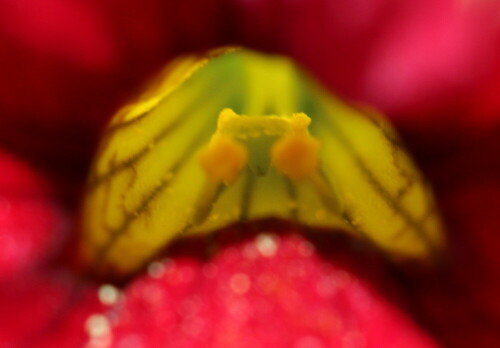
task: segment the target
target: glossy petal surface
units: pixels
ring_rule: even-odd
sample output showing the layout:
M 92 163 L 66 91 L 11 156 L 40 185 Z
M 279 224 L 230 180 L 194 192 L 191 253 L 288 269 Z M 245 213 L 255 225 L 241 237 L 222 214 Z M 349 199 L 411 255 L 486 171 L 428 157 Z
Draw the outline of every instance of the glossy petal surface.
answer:
M 262 345 L 276 347 L 397 347 L 420 348 L 437 346 L 416 327 L 399 309 L 387 305 L 383 297 L 365 277 L 373 281 L 380 270 L 380 260 L 366 255 L 359 257 L 370 264 L 362 265 L 342 251 L 339 245 L 348 246 L 340 240 L 332 244 L 323 237 L 320 253 L 311 242 L 296 234 L 292 234 L 289 227 L 275 228 L 273 232 L 251 234 L 244 239 L 234 237 L 235 230 L 227 232 L 209 244 L 190 241 L 178 245 L 168 261 L 152 263 L 147 274 L 134 280 L 123 292 L 119 305 L 114 306 L 109 313 L 111 347 L 161 346 L 176 347 L 253 347 Z M 204 253 L 215 247 L 217 251 L 210 260 L 202 260 Z M 332 254 L 320 256 L 325 250 Z

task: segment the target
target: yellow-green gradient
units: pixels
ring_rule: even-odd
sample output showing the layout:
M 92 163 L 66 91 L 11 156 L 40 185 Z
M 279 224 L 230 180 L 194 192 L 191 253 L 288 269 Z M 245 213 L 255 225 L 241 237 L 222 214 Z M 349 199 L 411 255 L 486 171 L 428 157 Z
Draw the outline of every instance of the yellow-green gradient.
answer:
M 259 54 L 245 50 L 227 49 L 201 57 L 183 57 L 170 64 L 150 89 L 116 114 L 105 133 L 90 174 L 82 211 L 80 251 L 83 262 L 97 274 L 124 276 L 141 268 L 172 240 L 187 234 L 209 233 L 233 223 L 271 217 L 289 220 L 312 227 L 326 227 L 325 231 L 349 233 L 379 248 L 389 257 L 431 260 L 442 250 L 443 236 L 431 191 L 405 151 L 393 129 L 378 115 L 349 105 L 331 95 L 286 58 Z

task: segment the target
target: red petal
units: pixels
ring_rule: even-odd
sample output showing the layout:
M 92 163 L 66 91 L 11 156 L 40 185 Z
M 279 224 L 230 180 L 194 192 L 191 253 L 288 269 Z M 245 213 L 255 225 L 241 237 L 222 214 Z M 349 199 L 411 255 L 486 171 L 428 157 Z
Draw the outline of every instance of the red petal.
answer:
M 37 274 L 29 273 L 5 286 L 0 287 L 0 305 L 2 312 L 0 319 L 0 341 L 3 347 L 38 347 L 42 348 L 59 347 L 63 348 L 70 347 L 82 347 L 88 339 L 88 333 L 86 329 L 86 322 L 91 315 L 103 310 L 96 297 L 97 292 L 94 288 L 80 284 L 71 276 L 62 272 L 41 272 Z
M 32 169 L 17 159 L 0 151 L 0 284 L 5 281 L 37 267 L 49 257 L 54 254 L 55 248 L 59 246 L 68 227 L 65 222 L 65 217 L 53 194 L 51 194 L 48 184 Z
M 109 315 L 112 325 L 113 347 L 255 347 L 259 346 L 274 347 L 406 347 L 437 347 L 402 311 L 385 299 L 369 281 L 380 275 L 380 264 L 366 257 L 352 258 L 342 247 L 325 237 L 320 245 L 331 254 L 326 262 L 312 244 L 299 235 L 289 234 L 262 234 L 243 239 L 234 236 L 238 232 L 232 229 L 230 240 L 221 242 L 213 259 L 204 261 L 203 256 L 212 245 L 189 242 L 177 246 L 177 253 L 164 263 L 155 263 L 149 269 L 149 275 L 138 277 L 125 291 L 122 304 L 115 307 Z
M 426 170 L 434 184 L 449 231 L 450 249 L 449 262 L 442 271 L 431 276 L 418 278 L 413 281 L 410 292 L 414 294 L 420 313 L 447 345 L 453 347 L 493 347 L 500 346 L 500 259 L 500 229 L 498 211 L 500 204 L 500 161 L 497 155 L 500 151 L 499 130 L 498 127 L 477 134 L 471 133 L 454 143 L 450 143 L 445 152 L 443 147 L 440 152 L 430 148 L 422 155 L 427 155 L 434 160 L 426 162 Z

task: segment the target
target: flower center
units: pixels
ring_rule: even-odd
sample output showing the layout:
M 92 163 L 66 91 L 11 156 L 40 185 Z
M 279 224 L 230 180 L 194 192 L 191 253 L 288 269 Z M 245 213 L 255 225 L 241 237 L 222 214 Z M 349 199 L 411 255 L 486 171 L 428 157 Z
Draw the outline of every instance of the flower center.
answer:
M 292 221 L 302 225 L 347 233 L 378 248 L 391 258 L 432 259 L 444 244 L 441 226 L 430 189 L 404 149 L 395 132 L 381 116 L 366 109 L 357 109 L 335 98 L 285 58 L 263 55 L 243 50 L 223 50 L 203 57 L 183 57 L 171 63 L 152 88 L 117 113 L 106 132 L 92 168 L 82 214 L 81 260 L 96 273 L 122 276 L 138 270 L 174 239 L 187 234 L 206 234 L 235 223 L 272 217 Z

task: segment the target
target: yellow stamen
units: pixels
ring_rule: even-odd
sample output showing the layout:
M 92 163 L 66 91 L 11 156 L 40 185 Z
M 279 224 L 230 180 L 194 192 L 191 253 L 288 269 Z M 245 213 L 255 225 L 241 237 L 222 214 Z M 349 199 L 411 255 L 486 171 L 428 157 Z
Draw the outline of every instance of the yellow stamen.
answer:
M 212 137 L 210 142 L 201 152 L 199 156 L 199 161 L 206 174 L 210 181 L 217 183 L 222 182 L 228 185 L 234 182 L 234 181 L 247 163 L 248 159 L 247 150 L 238 142 L 227 136 L 217 134 Z
M 317 172 L 319 165 L 318 155 L 320 147 L 320 142 L 315 138 L 311 136 L 307 130 L 311 120 L 307 115 L 301 113 L 294 114 L 290 121 L 291 130 L 274 144 L 271 150 L 271 157 L 273 165 L 284 174 L 294 180 L 300 180 L 313 177 Z

